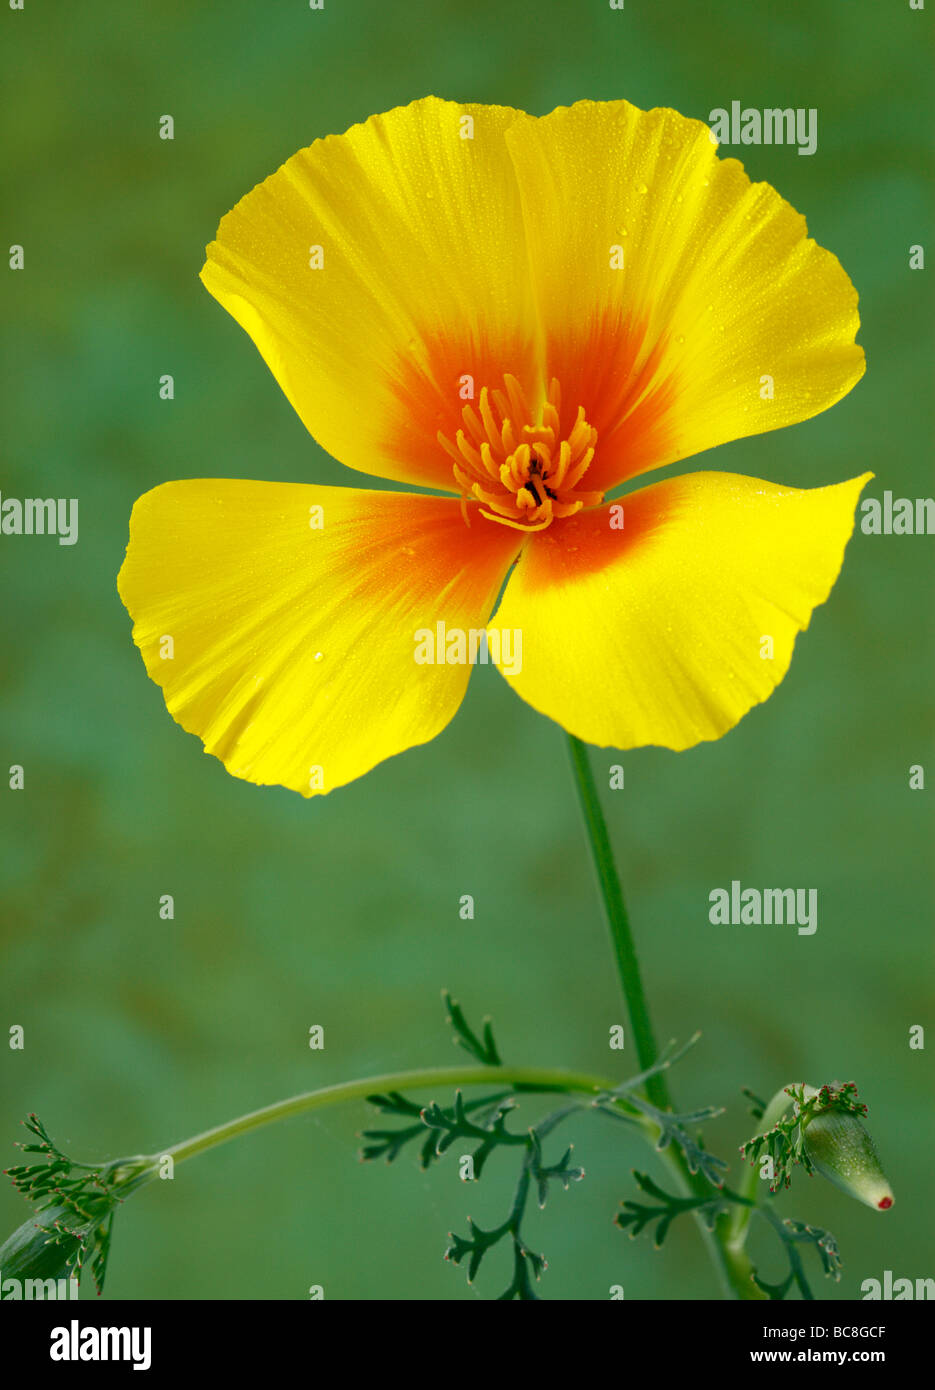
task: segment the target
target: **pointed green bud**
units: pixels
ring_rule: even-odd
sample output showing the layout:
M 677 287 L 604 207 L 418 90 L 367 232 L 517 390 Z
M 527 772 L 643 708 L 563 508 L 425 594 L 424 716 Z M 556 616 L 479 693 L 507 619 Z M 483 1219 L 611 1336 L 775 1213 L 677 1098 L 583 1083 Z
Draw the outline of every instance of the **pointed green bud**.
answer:
M 5 1170 L 19 1192 L 33 1204 L 33 1215 L 0 1246 L 0 1273 L 20 1279 L 80 1278 L 84 1265 L 89 1266 L 99 1291 L 103 1288 L 115 1210 L 135 1189 L 154 1178 L 158 1170 L 158 1157 L 142 1155 L 116 1160 L 95 1167 L 73 1161 L 58 1148 L 35 1113 L 22 1122 L 36 1141 L 18 1145 L 27 1154 L 39 1156 L 36 1160 Z
M 81 1247 L 81 1238 L 64 1228 L 57 1230 L 55 1225 L 68 1215 L 63 1207 L 50 1206 L 34 1214 L 9 1237 L 0 1248 L 0 1276 L 16 1278 L 21 1281 L 67 1278 L 72 1272 Z
M 855 1111 L 848 1097 L 852 1089 L 856 1100 L 856 1088 L 834 1086 L 817 1089 L 804 1086 L 803 1128 L 804 1154 L 814 1168 L 842 1190 L 874 1209 L 887 1211 L 893 1204 L 893 1193 L 881 1165 L 870 1135 Z M 814 1109 L 807 1104 L 816 1098 Z

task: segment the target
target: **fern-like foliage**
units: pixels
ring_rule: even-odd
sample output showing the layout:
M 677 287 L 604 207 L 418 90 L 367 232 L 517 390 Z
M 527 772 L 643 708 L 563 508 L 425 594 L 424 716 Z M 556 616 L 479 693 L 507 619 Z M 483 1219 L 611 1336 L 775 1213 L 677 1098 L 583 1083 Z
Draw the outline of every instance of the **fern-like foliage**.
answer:
M 469 1149 L 474 1179 L 480 1179 L 496 1149 L 512 1150 L 521 1162 L 511 1210 L 500 1224 L 486 1230 L 469 1219 L 467 1235 L 451 1234 L 444 1258 L 465 1267 L 469 1283 L 474 1281 L 488 1253 L 502 1242 L 513 1244 L 512 1278 L 500 1299 L 536 1300 L 539 1278 L 547 1266 L 544 1256 L 529 1249 L 521 1227 L 531 1193 L 543 1208 L 554 1184 L 566 1190 L 584 1177 L 584 1169 L 572 1163 L 573 1145 L 568 1145 L 557 1159 L 547 1160 L 543 1147 L 550 1133 L 572 1115 L 594 1110 L 654 1134 L 659 1150 L 671 1144 L 680 1149 L 690 1173 L 700 1173 L 712 1184 L 712 1196 L 687 1199 L 670 1198 L 645 1175 L 637 1176 L 643 1191 L 664 1201 L 659 1209 L 641 1209 L 634 1203 L 618 1223 L 636 1234 L 651 1220 L 655 1225 L 658 1244 L 662 1242 L 673 1219 L 684 1211 L 697 1210 L 703 1219 L 714 1221 L 726 1202 L 717 1195 L 727 1164 L 706 1149 L 700 1135 L 689 1131 L 723 1112 L 712 1106 L 679 1114 L 659 1110 L 642 1094 L 648 1079 L 672 1066 L 697 1039 L 680 1048 L 670 1045 L 652 1067 L 587 1101 L 569 1095 L 566 1103 L 531 1126 L 510 1128 L 519 1103 L 530 1091 L 563 1090 L 559 1087 L 515 1086 L 468 1101 L 459 1090 L 450 1104 L 433 1103 L 423 1107 L 396 1092 L 367 1098 L 381 1113 L 399 1118 L 401 1125 L 364 1131 L 362 1158 L 394 1161 L 411 1144 L 418 1144 L 421 1166 L 427 1167 L 456 1147 Z M 461 1007 L 445 992 L 444 1002 L 455 1041 L 485 1066 L 503 1065 L 489 1019 L 479 1033 L 470 1026 Z
M 814 1249 L 819 1258 L 824 1275 L 836 1282 L 840 1279 L 841 1260 L 836 1241 L 828 1231 L 791 1219 L 781 1219 L 766 1206 L 761 1212 L 772 1226 L 783 1243 L 789 1266 L 787 1277 L 778 1283 L 770 1283 L 760 1277 L 758 1273 L 754 1274 L 754 1282 L 772 1300 L 783 1300 L 794 1286 L 798 1289 L 803 1300 L 812 1301 L 815 1297 L 806 1277 L 804 1265 L 798 1250 L 800 1244 Z
M 537 1300 L 536 1286 L 547 1265 L 545 1257 L 529 1248 L 523 1236 L 522 1225 L 530 1196 L 534 1191 L 540 1207 L 544 1207 L 553 1183 L 566 1189 L 584 1177 L 584 1170 L 571 1163 L 573 1146 L 569 1144 L 555 1161 L 546 1160 L 542 1144 L 549 1134 L 570 1115 L 588 1107 L 576 1099 L 524 1129 L 510 1129 L 509 1121 L 517 1109 L 520 1096 L 527 1097 L 531 1092 L 562 1091 L 560 1087 L 518 1085 L 468 1101 L 459 1089 L 449 1106 L 435 1102 L 423 1107 L 397 1093 L 370 1096 L 367 1100 L 381 1112 L 410 1122 L 396 1127 L 364 1130 L 361 1158 L 394 1161 L 413 1140 L 419 1142 L 420 1163 L 425 1169 L 456 1146 L 469 1149 L 474 1180 L 480 1179 L 492 1154 L 498 1149 L 512 1150 L 521 1161 L 511 1209 L 502 1223 L 488 1230 L 468 1219 L 468 1235 L 450 1234 L 444 1257 L 451 1263 L 465 1266 L 469 1284 L 473 1282 L 487 1254 L 503 1241 L 513 1245 L 512 1278 L 499 1299 Z M 501 1066 L 501 1057 L 488 1019 L 479 1034 L 468 1023 L 460 1006 L 446 992 L 443 997 L 454 1040 L 483 1065 Z
M 658 1250 L 663 1245 L 672 1223 L 677 1217 L 693 1211 L 704 1220 L 709 1229 L 713 1229 L 719 1215 L 730 1210 L 730 1199 L 720 1191 L 707 1196 L 674 1197 L 664 1190 L 649 1176 L 634 1170 L 634 1177 L 641 1192 L 654 1200 L 648 1204 L 630 1198 L 622 1203 L 623 1210 L 615 1216 L 615 1223 L 634 1239 L 649 1227 L 653 1228 L 654 1245 Z

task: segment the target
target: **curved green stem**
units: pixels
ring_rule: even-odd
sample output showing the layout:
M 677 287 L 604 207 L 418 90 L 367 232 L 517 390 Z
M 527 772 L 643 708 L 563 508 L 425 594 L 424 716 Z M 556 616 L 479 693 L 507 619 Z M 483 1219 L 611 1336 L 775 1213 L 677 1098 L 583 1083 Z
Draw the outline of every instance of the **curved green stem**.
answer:
M 756 1164 L 746 1165 L 743 1178 L 739 1186 L 739 1194 L 752 1205 L 735 1207 L 731 1215 L 727 1238 L 731 1248 L 740 1251 L 745 1243 L 752 1214 L 759 1204 L 760 1185 L 761 1179 Z M 786 1088 L 782 1088 L 771 1099 L 765 1109 L 756 1134 L 765 1134 L 776 1125 L 793 1101 Z
M 177 1162 L 192 1157 L 242 1135 L 270 1124 L 332 1105 L 398 1090 L 469 1085 L 494 1085 L 501 1083 L 534 1091 L 572 1092 L 594 1095 L 612 1090 L 617 1083 L 605 1078 L 554 1069 L 490 1066 L 477 1064 L 472 1066 L 411 1070 L 369 1077 L 332 1085 L 290 1097 L 239 1117 L 184 1141 L 162 1152 Z
M 629 1015 L 630 1026 L 642 1070 L 653 1066 L 658 1055 L 634 940 L 586 745 L 570 733 L 568 739 L 575 779 L 591 852 L 604 906 L 621 984 Z M 726 1292 L 741 1300 L 758 1300 L 766 1297 L 752 1282 L 753 1267 L 741 1244 L 734 1247 L 728 1240 L 731 1218 L 721 1217 L 712 1232 L 696 1212 L 696 1220 Z M 703 1175 L 690 1173 L 682 1153 L 669 1147 L 662 1153 L 683 1195 L 711 1195 Z M 657 1073 L 647 1079 L 646 1089 L 649 1100 L 661 1110 L 674 1110 L 665 1074 Z M 745 1205 L 739 1210 L 749 1213 Z

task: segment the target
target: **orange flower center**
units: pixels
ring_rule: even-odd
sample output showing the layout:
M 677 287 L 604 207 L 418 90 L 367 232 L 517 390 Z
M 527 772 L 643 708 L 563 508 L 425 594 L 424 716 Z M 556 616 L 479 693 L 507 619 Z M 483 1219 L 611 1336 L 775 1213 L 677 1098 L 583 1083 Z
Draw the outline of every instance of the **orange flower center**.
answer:
M 597 431 L 588 424 L 581 406 L 569 434 L 562 439 L 560 417 L 560 385 L 554 378 L 537 424 L 519 381 L 511 375 L 504 375 L 505 391 L 481 388 L 478 412 L 470 403 L 462 409 L 464 428 L 458 430 L 454 444 L 439 431 L 438 441 L 453 460 L 453 473 L 462 494 L 462 511 L 468 525 L 466 502 L 471 496 L 482 504 L 481 514 L 492 521 L 524 531 L 541 531 L 555 521 L 602 502 L 603 493 L 578 489 L 594 456 Z

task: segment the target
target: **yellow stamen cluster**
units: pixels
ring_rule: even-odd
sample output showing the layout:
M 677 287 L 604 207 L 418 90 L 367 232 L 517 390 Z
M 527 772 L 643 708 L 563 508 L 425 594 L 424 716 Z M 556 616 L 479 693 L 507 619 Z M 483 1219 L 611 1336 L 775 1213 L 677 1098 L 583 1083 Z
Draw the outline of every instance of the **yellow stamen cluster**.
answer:
M 462 494 L 462 512 L 469 525 L 466 502 L 471 496 L 481 503 L 483 517 L 523 531 L 542 531 L 556 519 L 570 516 L 582 509 L 600 504 L 602 492 L 575 491 L 593 459 L 597 433 L 586 421 L 584 407 L 578 409 L 576 420 L 567 438 L 560 439 L 560 384 L 553 378 L 547 400 L 542 406 L 540 424 L 532 424 L 532 412 L 519 381 L 511 375 L 504 375 L 505 391 L 481 389 L 478 412 L 471 404 L 462 409 L 464 428 L 458 430 L 454 445 L 439 431 L 438 441 L 453 460 L 453 472 Z

